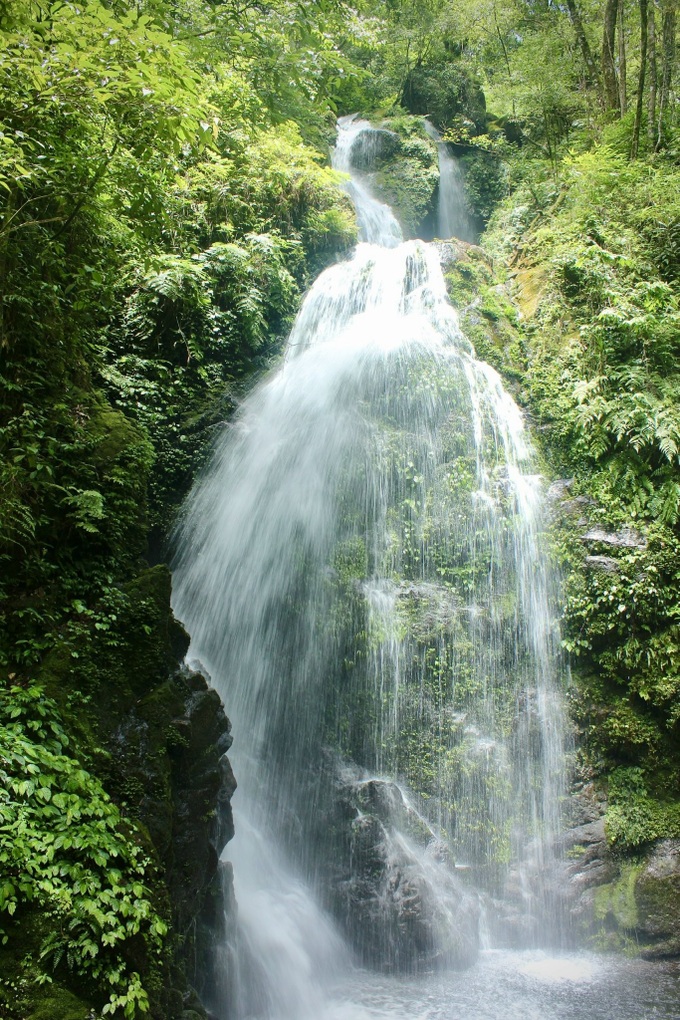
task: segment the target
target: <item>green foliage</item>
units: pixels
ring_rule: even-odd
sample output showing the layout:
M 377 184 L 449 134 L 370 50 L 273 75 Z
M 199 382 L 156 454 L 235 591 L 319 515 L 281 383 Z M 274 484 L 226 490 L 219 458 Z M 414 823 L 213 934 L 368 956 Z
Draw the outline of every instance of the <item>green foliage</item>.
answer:
M 69 594 L 77 592 L 83 598 L 100 589 L 103 577 L 133 565 L 144 547 L 146 482 L 153 453 L 147 438 L 120 414 L 84 395 L 77 418 L 66 405 L 43 409 L 25 403 L 22 414 L 9 420 L 0 433 L 4 458 L 0 465 L 3 503 L 11 509 L 4 527 L 0 528 L 1 595 L 4 601 L 0 647 L 0 661 L 14 669 L 35 665 L 54 641 L 59 622 L 70 615 Z M 11 506 L 22 508 L 15 514 Z
M 666 193 L 677 186 L 677 171 L 662 163 L 648 167 L 629 163 L 608 146 L 570 160 L 560 191 L 546 198 L 556 206 L 536 209 L 537 195 L 529 196 L 524 222 L 503 222 L 504 246 L 519 236 L 534 205 L 535 228 L 525 245 L 525 260 L 543 265 L 542 289 L 552 300 L 543 304 L 533 347 L 538 364 L 533 372 L 531 401 L 536 415 L 551 431 L 559 429 L 564 438 L 552 443 L 554 457 L 563 455 L 562 471 L 577 465 L 589 468 L 592 494 L 625 515 L 648 517 L 673 526 L 677 520 L 680 506 L 678 389 L 674 368 L 680 348 L 678 289 L 665 279 L 657 249 L 640 227 L 653 221 Z
M 609 146 L 574 157 L 558 177 L 558 160 L 567 143 L 585 150 L 580 127 L 600 129 L 601 113 L 562 7 L 395 0 L 387 6 L 276 0 L 264 6 L 208 3 L 9 0 L 0 11 L 0 379 L 0 663 L 11 678 L 0 711 L 2 909 L 8 933 L 37 929 L 40 974 L 72 986 L 81 980 L 110 1012 L 132 1016 L 155 1002 L 166 922 L 151 904 L 152 870 L 133 827 L 107 797 L 117 787 L 97 751 L 86 698 L 118 722 L 130 703 L 167 676 L 167 579 L 140 574 L 150 524 L 155 556 L 175 507 L 208 448 L 214 427 L 228 415 L 244 386 L 279 350 L 308 279 L 354 243 L 355 219 L 326 160 L 334 113 L 379 107 L 396 114 L 396 96 L 451 130 L 464 157 L 470 202 L 484 219 L 505 191 L 507 159 L 517 192 L 497 252 L 530 233 L 525 252 L 554 296 L 551 309 L 519 339 L 508 305 L 471 254 L 456 281 L 478 349 L 520 384 L 558 466 L 582 473 L 582 488 L 607 507 L 613 523 L 657 521 L 646 551 L 619 556 L 620 601 L 612 579 L 583 575 L 570 581 L 568 639 L 595 679 L 585 691 L 581 722 L 595 758 L 644 770 L 644 807 L 672 793 L 679 655 L 676 528 L 680 505 L 678 396 L 674 369 L 678 353 L 678 179 L 673 162 L 629 165 L 631 118 L 608 130 Z M 394 569 L 414 578 L 422 540 L 436 548 L 433 506 L 444 491 L 463 503 L 471 468 L 458 453 L 452 425 L 450 467 L 441 492 L 425 494 L 414 466 L 398 465 L 402 499 L 394 513 Z M 399 160 L 380 170 L 383 191 L 401 210 L 412 234 L 429 208 L 436 183 L 436 149 L 398 116 Z M 414 655 L 425 662 L 424 693 L 436 718 L 441 678 L 457 662 L 456 704 L 465 711 L 476 695 L 474 676 L 459 666 L 470 650 L 424 625 L 418 608 L 403 598 L 403 627 L 412 626 Z M 380 637 L 368 630 L 356 580 L 371 572 L 365 550 L 350 539 L 338 552 L 336 582 L 348 589 L 347 619 L 361 637 L 342 662 L 349 675 Z M 425 792 L 433 778 L 437 728 L 423 725 L 413 683 L 411 730 L 401 735 L 401 766 Z M 482 569 L 443 548 L 430 562 L 443 592 L 469 592 Z M 506 834 L 461 802 L 461 825 L 503 857 Z M 609 837 L 623 847 L 638 845 L 635 818 L 618 819 L 614 794 Z M 461 734 L 453 735 L 447 769 L 472 768 Z M 596 10 L 584 11 L 586 36 L 593 48 L 600 33 Z M 17 950 L 24 976 L 39 966 L 30 948 Z M 27 679 L 36 675 L 48 682 L 60 711 Z M 673 153 L 673 111 L 663 123 L 663 141 Z M 666 813 L 643 829 L 671 831 L 672 817 Z M 492 783 L 482 767 L 469 781 Z M 497 116 L 487 117 L 483 87 Z
M 384 158 L 379 158 L 370 176 L 376 191 L 394 210 L 399 219 L 406 237 L 418 236 L 424 220 L 431 213 L 439 177 L 436 147 L 426 135 L 419 118 L 410 119 L 403 116 L 395 120 L 387 119 L 384 123 L 385 128 L 395 131 L 394 144 L 387 151 Z
M 148 1010 L 148 996 L 132 960 L 144 958 L 146 968 L 157 966 L 163 955 L 163 939 L 168 930 L 167 921 L 153 908 L 147 883 L 151 865 L 138 840 L 96 778 L 69 753 L 69 743 L 55 704 L 44 697 L 40 686 L 12 687 L 0 699 L 0 776 L 0 920 L 4 914 L 3 941 L 11 937 L 13 927 L 27 912 L 39 910 L 43 917 L 43 934 L 39 949 L 37 982 L 51 982 L 53 973 L 64 967 L 94 983 L 103 1013 L 133 1017 Z
M 303 143 L 298 126 L 288 122 L 256 132 L 242 130 L 240 135 L 219 140 L 222 152 L 208 154 L 206 158 L 189 169 L 177 186 L 178 213 L 189 228 L 194 227 L 196 240 L 202 247 L 216 240 L 230 240 L 253 233 L 280 234 L 290 241 L 298 240 L 311 261 L 310 269 L 315 273 L 338 250 L 342 251 L 354 240 L 356 230 L 348 203 L 338 192 L 338 178 L 334 172 L 320 165 L 321 156 Z
M 609 843 L 620 850 L 634 850 L 659 838 L 678 837 L 680 833 L 680 802 L 661 801 L 649 795 L 643 771 L 635 767 L 616 769 L 609 778 L 609 801 L 606 819 L 606 830 Z
M 479 85 L 465 68 L 450 61 L 441 60 L 417 65 L 408 73 L 403 84 L 402 101 L 411 113 L 429 115 L 441 131 L 453 126 L 460 118 L 465 123 L 474 125 L 475 133 L 486 128 L 486 106 L 484 94 Z
M 680 546 L 676 529 L 680 515 L 680 417 L 678 413 L 678 288 L 667 269 L 673 254 L 665 258 L 658 244 L 674 214 L 666 216 L 667 196 L 676 194 L 678 169 L 662 160 L 632 163 L 612 144 L 569 158 L 556 182 L 529 163 L 522 166 L 512 208 L 498 214 L 486 241 L 496 256 L 507 257 L 514 244 L 518 303 L 524 317 L 524 345 L 527 357 L 521 392 L 535 421 L 554 476 L 574 476 L 559 532 L 558 549 L 566 572 L 563 639 L 572 659 L 576 687 L 573 708 L 580 735 L 580 757 L 586 772 L 609 780 L 608 840 L 625 854 L 654 839 L 677 834 L 678 700 Z M 633 526 L 639 533 L 632 548 L 582 538 L 589 524 L 599 523 L 605 532 Z
M 484 223 L 488 221 L 494 209 L 507 193 L 507 173 L 505 164 L 494 153 L 475 148 L 463 153 L 459 161 L 464 177 L 466 203 L 471 214 Z
M 143 569 L 149 530 L 158 556 L 164 530 L 210 443 L 215 425 L 225 419 L 244 385 L 279 350 L 307 280 L 355 240 L 355 219 L 325 159 L 335 87 L 352 91 L 360 80 L 340 49 L 341 8 L 333 3 L 304 10 L 281 0 L 264 10 L 192 1 L 183 5 L 11 0 L 0 10 L 0 385 L 0 662 L 12 692 L 2 699 L 3 874 L 8 875 L 3 904 L 19 983 L 32 1004 L 40 999 L 33 971 L 55 980 L 55 995 L 44 992 L 43 1013 L 63 999 L 65 1017 L 80 986 L 114 1014 L 132 1016 L 148 1006 L 157 1016 L 175 1016 L 158 989 L 172 980 L 166 955 L 173 947 L 155 902 L 160 882 L 135 829 L 108 797 L 125 785 L 97 746 L 108 730 L 124 725 L 132 702 L 167 680 L 172 655 L 183 655 L 185 635 L 168 633 L 169 578 L 150 590 Z M 40 678 L 60 708 L 33 694 L 32 678 Z M 167 810 L 172 794 L 168 766 L 157 797 Z M 11 715 L 24 701 L 34 714 Z

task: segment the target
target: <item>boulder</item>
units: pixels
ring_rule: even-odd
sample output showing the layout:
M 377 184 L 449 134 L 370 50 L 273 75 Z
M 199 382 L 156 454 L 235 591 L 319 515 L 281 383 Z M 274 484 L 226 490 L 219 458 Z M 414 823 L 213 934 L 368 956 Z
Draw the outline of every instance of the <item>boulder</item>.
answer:
M 394 132 L 381 128 L 370 127 L 360 131 L 352 145 L 350 156 L 351 166 L 360 171 L 371 171 L 376 169 L 384 162 L 389 160 L 395 156 L 399 150 L 400 144 L 399 138 Z
M 595 526 L 589 529 L 580 539 L 585 543 L 595 543 L 607 545 L 616 548 L 631 549 L 647 547 L 647 540 L 641 533 L 630 527 L 624 528 L 616 532 L 610 532 L 599 526 Z
M 344 857 L 335 861 L 332 885 L 334 892 L 333 907 L 358 954 L 366 965 L 386 970 L 410 971 L 437 966 L 466 967 L 474 963 L 478 950 L 479 905 L 477 898 L 464 888 L 457 875 L 448 849 L 406 800 L 396 784 L 385 780 L 371 779 L 352 783 L 342 788 L 334 821 L 334 830 L 344 829 L 339 845 L 344 846 Z
M 592 555 L 584 557 L 584 565 L 587 569 L 595 572 L 612 574 L 618 572 L 620 568 L 619 561 L 611 557 L 600 555 Z
M 476 253 L 482 251 L 479 247 L 457 238 L 452 238 L 445 241 L 435 240 L 433 243 L 437 251 L 443 272 L 447 272 L 457 263 L 468 259 L 470 250 L 474 250 Z
M 637 909 L 636 934 L 642 956 L 649 959 L 680 956 L 680 840 L 668 839 L 657 843 L 638 874 L 635 884 L 635 898 Z

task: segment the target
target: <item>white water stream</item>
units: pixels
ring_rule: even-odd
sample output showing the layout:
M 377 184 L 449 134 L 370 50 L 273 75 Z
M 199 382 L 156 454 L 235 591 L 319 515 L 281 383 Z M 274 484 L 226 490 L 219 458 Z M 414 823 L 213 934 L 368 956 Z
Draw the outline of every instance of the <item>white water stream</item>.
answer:
M 606 1015 L 570 1008 L 563 988 L 605 988 L 595 962 L 544 954 L 562 940 L 549 884 L 563 785 L 563 726 L 559 692 L 559 658 L 551 615 L 551 576 L 541 545 L 541 488 L 520 413 L 493 368 L 477 360 L 448 301 L 435 247 L 401 240 L 398 222 L 358 178 L 350 184 L 363 239 L 352 259 L 325 271 L 305 299 L 282 364 L 254 390 L 218 444 L 211 463 L 192 493 L 177 540 L 174 607 L 192 635 L 191 654 L 206 667 L 233 721 L 236 834 L 225 855 L 233 862 L 238 919 L 230 938 L 214 1012 L 223 1020 L 300 1020 L 576 1018 Z M 352 172 L 351 147 L 368 125 L 350 118 L 341 122 L 334 165 Z M 499 945 L 533 946 L 530 955 L 492 949 Z M 616 1016 L 642 1018 L 622 1005 Z
M 477 241 L 478 232 L 472 219 L 467 210 L 463 175 L 457 161 L 451 154 L 439 133 L 427 119 L 423 124 L 429 136 L 437 143 L 438 151 L 440 181 L 436 236 L 442 239 L 454 237 L 470 242 Z

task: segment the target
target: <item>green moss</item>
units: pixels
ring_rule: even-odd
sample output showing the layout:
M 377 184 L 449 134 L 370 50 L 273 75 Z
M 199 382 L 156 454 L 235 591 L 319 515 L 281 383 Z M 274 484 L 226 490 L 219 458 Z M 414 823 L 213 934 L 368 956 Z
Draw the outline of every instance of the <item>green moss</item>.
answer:
M 424 221 L 432 213 L 434 200 L 439 181 L 437 147 L 425 133 L 422 118 L 401 117 L 384 121 L 385 137 L 391 144 L 382 146 L 366 169 L 372 186 L 380 198 L 392 207 L 400 222 L 406 237 L 417 237 Z
M 35 1005 L 27 1015 L 25 1020 L 87 1020 L 91 1013 L 91 1006 L 65 989 L 58 986 L 49 986 L 45 991 L 41 1001 Z
M 607 838 L 610 844 L 625 851 L 633 850 L 658 839 L 680 836 L 680 802 L 656 798 L 649 795 L 643 771 L 638 767 L 617 768 L 611 775 L 609 782 L 609 800 L 605 823 Z
M 494 154 L 479 150 L 466 151 L 459 156 L 459 162 L 463 173 L 466 202 L 471 213 L 483 224 L 488 222 L 494 210 L 508 192 L 508 177 L 506 164 Z
M 595 895 L 594 913 L 596 919 L 601 922 L 613 920 L 619 928 L 631 931 L 635 929 L 638 921 L 638 913 L 635 892 L 635 885 L 642 868 L 640 864 L 627 863 L 623 865 L 620 876 L 615 882 L 596 888 Z
M 637 879 L 635 892 L 641 926 L 645 928 L 653 938 L 663 936 L 670 939 L 667 947 L 670 951 L 669 955 L 676 955 L 680 946 L 680 936 L 677 930 L 680 905 L 680 879 L 676 873 L 665 876 L 654 874 L 650 875 L 645 868 Z
M 505 284 L 500 282 L 488 258 L 481 249 L 472 246 L 446 270 L 445 278 L 450 301 L 459 311 L 462 330 L 473 346 L 478 357 L 486 361 L 503 374 L 507 382 L 525 384 L 527 364 L 526 342 L 518 323 L 518 311 L 507 294 Z
M 360 536 L 352 536 L 338 546 L 333 557 L 333 567 L 343 585 L 349 584 L 353 581 L 361 580 L 367 576 L 368 568 L 368 557 L 364 539 Z

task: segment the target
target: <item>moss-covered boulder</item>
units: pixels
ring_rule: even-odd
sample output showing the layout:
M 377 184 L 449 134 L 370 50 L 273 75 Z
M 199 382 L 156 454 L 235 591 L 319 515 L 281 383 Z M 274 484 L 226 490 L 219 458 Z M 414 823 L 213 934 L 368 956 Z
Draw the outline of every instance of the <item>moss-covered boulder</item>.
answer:
M 373 182 L 378 193 L 397 214 L 406 238 L 422 236 L 424 224 L 431 215 L 435 205 L 439 180 L 438 156 L 436 148 L 431 139 L 426 136 L 420 120 L 413 122 L 400 117 L 387 123 L 394 129 L 398 143 L 390 159 L 382 161 L 374 175 Z
M 450 127 L 459 119 L 467 120 L 476 130 L 484 130 L 486 123 L 486 99 L 480 86 L 462 67 L 444 59 L 437 63 L 416 65 L 405 78 L 402 94 L 402 103 L 410 113 L 425 115 L 431 118 L 440 130 Z
M 406 238 L 422 236 L 423 226 L 433 213 L 439 180 L 437 147 L 425 131 L 422 118 L 402 116 L 385 120 L 380 125 L 360 131 L 353 144 L 350 156 L 352 166 L 366 178 L 373 193 L 392 208 L 399 221 Z
M 637 912 L 636 923 L 636 934 L 641 954 L 647 958 L 680 957 L 680 840 L 663 840 L 656 845 L 637 874 L 634 891 Z

